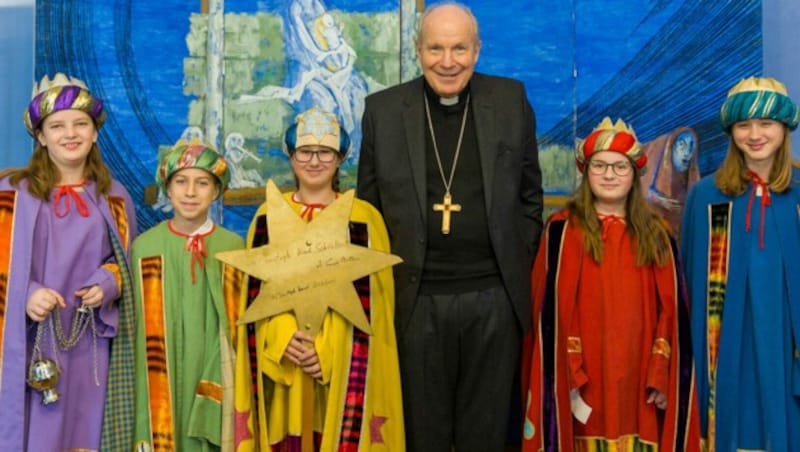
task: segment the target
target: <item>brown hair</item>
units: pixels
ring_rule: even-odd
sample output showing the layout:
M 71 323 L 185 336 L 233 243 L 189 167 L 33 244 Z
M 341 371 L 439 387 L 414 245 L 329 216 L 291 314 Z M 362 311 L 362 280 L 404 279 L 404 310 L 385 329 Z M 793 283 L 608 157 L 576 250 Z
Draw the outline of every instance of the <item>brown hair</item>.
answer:
M 21 180 L 25 179 L 28 183 L 28 190 L 33 196 L 46 202 L 49 200 L 50 193 L 59 181 L 60 177 L 60 172 L 49 156 L 47 148 L 37 141 L 34 151 L 27 166 L 12 173 L 9 179 L 12 185 L 17 186 Z M 94 142 L 91 149 L 86 158 L 84 169 L 84 178 L 95 182 L 97 195 L 105 195 L 109 193 L 112 179 L 110 171 L 102 159 L 98 145 Z
M 745 192 L 751 179 L 747 174 L 748 168 L 744 159 L 744 153 L 730 137 L 728 151 L 722 164 L 715 175 L 715 182 L 720 191 L 729 196 L 738 196 Z M 792 160 L 791 147 L 791 135 L 784 123 L 784 140 L 775 157 L 767 182 L 769 189 L 775 192 L 782 193 L 790 188 L 792 175 L 792 166 L 798 164 Z
M 626 226 L 631 238 L 636 255 L 636 261 L 639 266 L 654 265 L 664 265 L 668 260 L 671 246 L 669 235 L 669 227 L 666 222 L 646 201 L 640 181 L 640 170 L 634 166 L 632 186 L 625 201 L 625 216 Z M 602 227 L 594 206 L 595 198 L 588 181 L 588 174 L 585 168 L 581 183 L 565 206 L 569 212 L 570 222 L 580 228 L 583 233 L 583 246 L 597 263 L 602 262 L 604 249 L 604 243 L 602 237 Z

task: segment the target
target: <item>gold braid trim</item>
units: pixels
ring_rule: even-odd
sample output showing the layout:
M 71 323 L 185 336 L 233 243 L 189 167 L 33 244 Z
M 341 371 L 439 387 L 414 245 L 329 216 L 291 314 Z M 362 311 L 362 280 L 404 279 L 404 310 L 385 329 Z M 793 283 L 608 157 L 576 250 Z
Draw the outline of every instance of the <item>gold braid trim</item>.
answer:
M 122 293 L 122 276 L 120 270 L 119 265 L 115 263 L 107 263 L 102 265 L 102 267 L 110 272 L 114 276 L 117 286 L 119 292 Z
M 0 366 L 2 365 L 3 359 L 3 340 L 5 336 L 6 313 L 8 292 L 8 287 L 11 259 L 14 219 L 14 212 L 16 204 L 16 191 L 9 190 L 0 192 Z M 2 381 L 2 374 L 0 371 L 0 384 Z
M 168 361 L 165 328 L 165 318 L 162 281 L 163 273 L 163 261 L 160 255 L 140 259 L 140 269 L 142 289 L 143 315 L 142 321 L 144 326 L 146 342 L 147 375 L 149 394 L 150 422 L 153 450 L 175 450 L 173 412 L 171 405 L 172 398 L 168 370 Z
M 206 398 L 222 405 L 223 393 L 223 389 L 221 385 L 217 383 L 211 382 L 206 380 L 202 380 L 198 382 L 196 389 L 196 393 L 198 396 Z
M 117 229 L 119 233 L 122 243 L 122 245 L 127 253 L 130 241 L 129 223 L 125 207 L 125 202 L 124 198 L 116 196 L 108 196 L 108 202 L 111 213 L 117 225 Z
M 244 279 L 244 274 L 232 266 L 223 263 L 223 282 L 222 286 L 223 292 L 223 297 L 231 339 L 231 343 L 235 344 L 237 312 L 239 302 L 242 295 L 242 287 Z
M 669 343 L 666 339 L 660 337 L 655 339 L 651 352 L 653 354 L 658 354 L 663 356 L 669 359 L 671 355 L 671 347 Z
M 581 338 L 575 336 L 571 336 L 567 338 L 567 349 L 568 353 L 583 353 Z

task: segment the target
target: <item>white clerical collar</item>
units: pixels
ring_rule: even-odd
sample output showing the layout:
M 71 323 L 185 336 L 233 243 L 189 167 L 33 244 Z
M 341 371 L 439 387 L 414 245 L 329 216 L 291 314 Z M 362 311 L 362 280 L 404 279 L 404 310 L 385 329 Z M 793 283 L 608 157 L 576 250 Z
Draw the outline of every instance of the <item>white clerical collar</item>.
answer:
M 441 105 L 448 106 L 452 106 L 458 104 L 458 103 L 460 99 L 458 95 L 454 95 L 456 96 L 448 97 L 439 97 L 439 101 Z

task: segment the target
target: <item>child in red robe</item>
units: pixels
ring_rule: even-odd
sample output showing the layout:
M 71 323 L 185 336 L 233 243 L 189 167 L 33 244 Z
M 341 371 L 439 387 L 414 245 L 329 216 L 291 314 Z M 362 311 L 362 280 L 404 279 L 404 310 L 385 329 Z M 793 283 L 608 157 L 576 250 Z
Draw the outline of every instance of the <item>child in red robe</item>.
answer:
M 668 224 L 647 204 L 639 181 L 647 160 L 633 130 L 620 120 L 614 124 L 606 117 L 576 149 L 576 162 L 584 177 L 565 209 L 552 215 L 548 220 L 533 271 L 533 329 L 524 356 L 528 389 L 523 444 L 523 451 L 553 450 L 568 451 L 615 450 L 699 450 L 697 411 L 687 309 Z

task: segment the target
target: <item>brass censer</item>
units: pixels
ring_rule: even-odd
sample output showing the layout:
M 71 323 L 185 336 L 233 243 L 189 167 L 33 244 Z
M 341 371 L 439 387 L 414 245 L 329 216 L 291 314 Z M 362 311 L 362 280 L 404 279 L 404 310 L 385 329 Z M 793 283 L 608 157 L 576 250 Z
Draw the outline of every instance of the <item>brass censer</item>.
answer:
M 94 309 L 89 307 L 81 306 L 75 310 L 69 335 L 65 334 L 58 308 L 54 309 L 47 317 L 47 319 L 38 323 L 37 330 L 32 352 L 32 358 L 28 370 L 27 382 L 30 387 L 42 392 L 42 405 L 48 405 L 59 400 L 60 396 L 56 389 L 56 385 L 59 379 L 61 371 L 57 358 L 59 349 L 65 351 L 72 349 L 79 341 L 87 329 L 91 326 L 92 346 L 94 361 L 95 384 L 99 387 L 99 381 L 97 373 L 96 328 L 94 320 Z M 52 346 L 53 359 L 46 358 L 42 353 L 41 348 L 44 333 L 49 327 Z
M 59 400 L 59 395 L 55 388 L 60 376 L 60 370 L 57 364 L 52 359 L 42 358 L 32 362 L 28 370 L 28 375 L 27 382 L 30 387 L 42 392 L 42 404 L 47 405 Z

